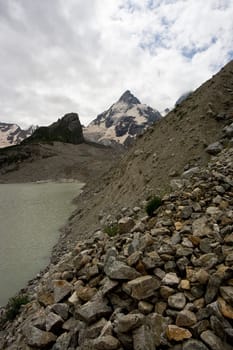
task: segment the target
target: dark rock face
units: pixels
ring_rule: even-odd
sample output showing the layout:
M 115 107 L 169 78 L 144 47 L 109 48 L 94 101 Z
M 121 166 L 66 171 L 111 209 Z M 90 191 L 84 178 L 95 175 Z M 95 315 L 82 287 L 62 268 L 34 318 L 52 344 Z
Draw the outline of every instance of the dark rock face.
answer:
M 23 141 L 23 143 L 42 142 L 48 142 L 57 141 L 67 143 L 79 144 L 84 142 L 84 139 L 81 124 L 79 120 L 78 114 L 74 113 L 67 114 L 56 122 L 47 127 L 40 127 L 33 133 L 31 137 Z

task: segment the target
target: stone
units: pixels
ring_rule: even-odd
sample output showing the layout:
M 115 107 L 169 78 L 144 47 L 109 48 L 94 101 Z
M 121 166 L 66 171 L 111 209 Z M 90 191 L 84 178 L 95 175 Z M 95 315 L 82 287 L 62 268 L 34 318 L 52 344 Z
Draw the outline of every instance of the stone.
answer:
M 190 281 L 188 280 L 181 280 L 179 287 L 180 289 L 185 290 L 190 290 Z
M 211 303 L 214 300 L 218 293 L 219 288 L 222 282 L 222 278 L 216 273 L 216 274 L 211 275 L 209 279 L 205 295 L 205 300 L 207 304 Z
M 102 284 L 101 291 L 102 295 L 104 296 L 114 289 L 114 288 L 118 286 L 119 282 L 115 280 L 112 280 L 110 279 L 106 276 L 102 282 L 101 280 L 101 286 Z
M 167 327 L 169 322 L 169 318 L 166 318 L 161 315 L 157 313 L 153 313 L 149 315 L 148 314 L 146 321 L 149 326 L 152 333 L 153 339 L 154 337 L 154 342 L 156 347 L 160 345 L 162 340 L 163 335 Z
M 200 341 L 195 339 L 190 339 L 184 343 L 183 346 L 182 350 L 209 350 L 204 343 Z
M 200 170 L 200 168 L 198 167 L 193 167 L 183 172 L 181 176 L 183 178 L 189 178 L 193 176 L 194 175 L 198 174 Z
M 179 284 L 180 280 L 176 274 L 177 273 L 171 272 L 166 274 L 162 281 L 162 284 L 164 284 L 168 286 L 177 286 Z
M 51 350 L 68 350 L 71 340 L 72 335 L 70 334 L 72 333 L 68 333 L 64 332 L 66 333 L 61 334 L 57 339 L 55 344 L 53 346 Z
M 212 232 L 211 228 L 208 223 L 208 220 L 206 216 L 203 216 L 193 221 L 192 226 L 193 235 L 196 236 L 201 237 L 206 236 Z
M 144 349 L 150 350 L 154 350 L 155 348 L 155 344 L 153 334 L 148 325 L 143 325 L 134 331 L 133 332 L 133 349 L 136 350 L 146 350 Z
M 53 333 L 49 332 L 43 331 L 35 327 L 30 325 L 31 324 L 26 324 L 23 328 L 23 335 L 25 336 L 27 345 L 34 347 L 41 348 L 48 346 L 55 342 L 57 338 Z
M 50 310 L 60 316 L 63 320 L 67 320 L 68 319 L 68 315 L 69 307 L 67 304 L 63 303 L 57 303 L 52 305 Z
M 196 266 L 198 266 L 206 268 L 207 270 L 213 268 L 218 262 L 218 256 L 214 253 L 207 253 L 202 255 L 197 259 L 193 261 L 193 265 Z
M 71 283 L 70 283 L 65 280 L 53 280 L 54 298 L 54 302 L 57 303 L 61 301 L 66 297 L 71 294 L 72 288 L 72 287 Z
M 102 317 L 109 316 L 107 315 L 111 314 L 112 310 L 110 306 L 108 306 L 108 303 L 107 299 L 103 299 L 101 295 L 96 295 L 94 299 L 89 301 L 81 306 L 76 307 L 76 313 L 79 318 L 89 324 L 94 322 L 101 318 Z
M 203 341 L 203 342 L 209 346 L 211 350 L 232 350 L 232 347 L 224 342 L 218 337 L 210 330 L 205 330 L 207 331 L 202 332 L 200 336 Z
M 184 294 L 182 293 L 177 293 L 170 296 L 169 295 L 168 301 L 168 305 L 173 308 L 176 309 L 180 310 L 183 309 L 186 303 L 186 299 Z
M 147 314 L 151 313 L 154 307 L 154 305 L 148 302 L 144 301 L 140 301 L 138 304 L 138 310 L 142 313 L 146 315 Z
M 202 269 L 198 270 L 195 274 L 196 279 L 199 283 L 204 284 L 206 284 L 208 282 L 209 276 L 208 272 L 206 270 Z
M 190 327 L 197 323 L 197 319 L 195 314 L 194 313 L 186 309 L 179 312 L 176 318 L 176 325 L 180 327 Z
M 233 306 L 233 286 L 224 286 L 220 287 L 220 293 L 222 297 L 226 302 L 232 306 Z
M 212 155 L 216 155 L 222 151 L 223 147 L 221 143 L 219 142 L 215 142 L 209 145 L 208 146 L 208 147 L 204 150 L 208 153 Z
M 88 286 L 79 286 L 81 287 L 77 288 L 76 293 L 78 297 L 79 298 L 83 301 L 88 301 L 97 293 L 97 289 L 96 288 L 92 288 Z
M 59 330 L 64 322 L 64 320 L 58 315 L 52 312 L 50 312 L 46 317 L 46 331 L 57 332 L 55 331 Z
M 145 316 L 141 314 L 129 314 L 119 317 L 118 321 L 116 325 L 117 333 L 119 332 L 122 333 L 126 333 L 132 330 L 141 326 L 144 320 Z
M 220 311 L 224 317 L 228 318 L 233 319 L 233 307 L 231 305 L 227 304 L 225 300 L 219 297 L 218 300 L 218 304 Z
M 192 333 L 188 330 L 184 328 L 179 327 L 175 325 L 168 325 L 167 330 L 166 328 L 166 333 L 167 337 L 170 341 L 175 340 L 173 341 L 178 341 L 178 342 L 183 340 L 188 339 L 192 337 Z
M 104 271 L 107 276 L 112 279 L 129 280 L 135 279 L 136 277 L 140 276 L 140 273 L 138 272 L 133 268 L 118 260 L 113 256 L 109 255 L 107 258 L 104 265 Z
M 128 294 L 132 297 L 138 300 L 142 300 L 152 296 L 154 295 L 156 290 L 159 289 L 160 285 L 160 281 L 157 279 L 151 276 L 147 275 L 148 276 L 142 276 L 135 279 L 126 283 L 124 287 L 123 288 L 126 292 Z
M 92 346 L 94 346 L 90 349 L 96 350 L 113 350 L 118 349 L 120 345 L 119 340 L 111 335 L 105 335 L 107 336 L 103 336 L 99 337 L 92 342 Z
M 102 329 L 104 328 L 107 322 L 105 318 L 101 318 L 100 320 L 93 324 L 88 327 L 87 327 L 80 329 L 79 334 L 78 340 L 79 344 L 80 345 L 84 344 L 86 339 L 93 339 L 99 337 L 101 334 Z
M 134 220 L 130 217 L 125 217 L 121 218 L 118 222 L 118 232 L 121 234 L 130 232 L 132 228 L 133 228 L 135 224 Z

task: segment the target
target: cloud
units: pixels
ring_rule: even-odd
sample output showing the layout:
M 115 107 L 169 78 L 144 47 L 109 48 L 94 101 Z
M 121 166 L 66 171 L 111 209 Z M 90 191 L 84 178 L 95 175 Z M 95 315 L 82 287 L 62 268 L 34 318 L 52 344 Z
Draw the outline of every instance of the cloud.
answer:
M 0 0 L 0 72 L 1 76 L 0 87 L 0 120 L 17 122 L 24 126 L 31 124 L 49 124 L 64 114 L 71 111 L 78 112 L 83 123 L 87 123 L 117 100 L 126 89 L 130 89 L 141 101 L 161 110 L 171 106 L 182 93 L 194 89 L 211 76 L 222 66 L 233 57 L 232 51 L 233 37 L 233 4 L 231 0 L 211 0 L 204 2 L 200 0 L 96 0 L 70 0 L 66 2 L 61 0 L 14 0 L 8 1 Z

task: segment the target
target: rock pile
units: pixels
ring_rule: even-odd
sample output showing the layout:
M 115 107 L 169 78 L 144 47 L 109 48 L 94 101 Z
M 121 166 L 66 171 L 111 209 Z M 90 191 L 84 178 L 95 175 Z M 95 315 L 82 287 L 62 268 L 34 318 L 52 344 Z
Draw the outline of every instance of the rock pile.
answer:
M 138 208 L 121 210 L 125 217 L 118 218 L 118 234 L 111 238 L 102 230 L 95 231 L 90 239 L 78 242 L 74 250 L 68 254 L 56 265 L 51 265 L 49 270 L 41 279 L 31 297 L 31 302 L 24 306 L 21 313 L 12 324 L 7 323 L 1 334 L 0 348 L 11 350 L 49 349 L 58 350 L 119 349 L 151 350 L 160 349 L 189 350 L 214 350 L 233 349 L 233 243 L 233 148 L 227 147 L 211 160 L 207 168 L 192 173 L 181 185 L 181 189 L 163 197 L 163 205 L 156 211 L 154 217 L 139 217 Z

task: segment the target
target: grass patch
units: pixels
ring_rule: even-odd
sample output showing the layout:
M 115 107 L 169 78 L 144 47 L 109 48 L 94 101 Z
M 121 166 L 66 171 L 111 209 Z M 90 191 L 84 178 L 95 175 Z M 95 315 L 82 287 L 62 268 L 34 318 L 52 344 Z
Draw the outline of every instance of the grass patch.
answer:
M 104 232 L 107 234 L 109 235 L 107 236 L 113 237 L 117 235 L 119 231 L 119 229 L 118 224 L 113 224 L 109 225 L 104 228 Z
M 19 312 L 21 306 L 26 304 L 30 301 L 29 300 L 27 295 L 20 295 L 9 299 L 6 309 L 6 313 L 5 316 L 6 320 L 11 321 L 13 321 Z
M 145 208 L 147 215 L 151 217 L 154 215 L 154 211 L 159 208 L 162 204 L 162 199 L 160 197 L 156 196 L 154 196 L 147 204 Z

